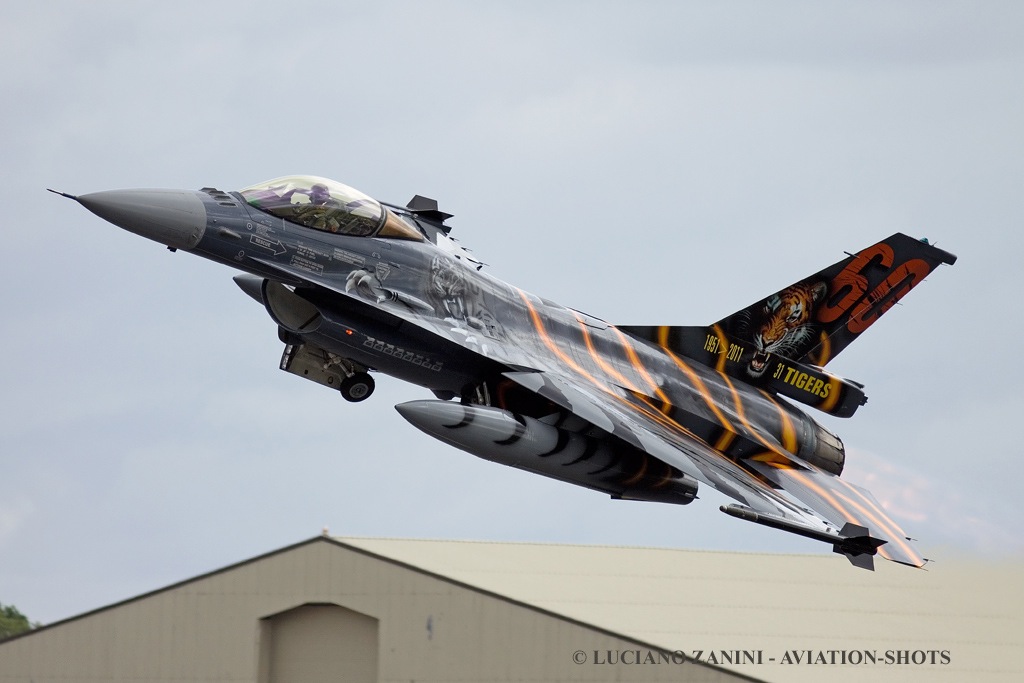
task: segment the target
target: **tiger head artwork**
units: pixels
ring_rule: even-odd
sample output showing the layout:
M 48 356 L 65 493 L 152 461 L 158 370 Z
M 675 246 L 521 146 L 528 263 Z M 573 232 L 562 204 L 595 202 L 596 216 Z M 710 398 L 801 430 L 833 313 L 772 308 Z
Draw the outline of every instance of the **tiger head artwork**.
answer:
M 467 309 L 465 276 L 460 268 L 450 259 L 440 256 L 435 256 L 431 264 L 428 294 L 439 315 L 443 317 L 461 321 L 466 319 L 468 315 Z
M 824 299 L 827 289 L 825 282 L 795 284 L 766 299 L 760 310 L 753 310 L 749 330 L 752 334 L 750 339 L 756 349 L 747 367 L 748 375 L 759 378 L 766 370 L 768 363 L 768 354 L 777 354 L 796 360 L 809 350 L 809 346 L 816 338 L 813 317 L 815 306 Z
M 478 287 L 475 291 L 467 285 L 464 269 L 448 256 L 435 256 L 431 263 L 427 295 L 436 315 L 441 318 L 457 323 L 465 323 L 470 329 L 483 333 L 486 337 L 498 338 L 503 336 L 502 327 L 483 301 Z

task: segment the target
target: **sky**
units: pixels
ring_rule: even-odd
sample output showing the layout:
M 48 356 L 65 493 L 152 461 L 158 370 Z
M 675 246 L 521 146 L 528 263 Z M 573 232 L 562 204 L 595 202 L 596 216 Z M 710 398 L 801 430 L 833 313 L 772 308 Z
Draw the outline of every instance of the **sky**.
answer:
M 927 238 L 960 257 L 955 267 L 942 267 L 828 367 L 865 384 L 871 401 L 851 419 L 818 418 L 847 443 L 847 479 L 870 488 L 939 568 L 948 559 L 999 561 L 1024 557 L 1020 435 L 1024 210 L 1024 5 L 1014 2 L 254 2 L 186 2 L 5 3 L 0 39 L 0 154 L 4 311 L 0 348 L 0 600 L 47 624 L 330 531 L 335 535 L 658 546 L 749 552 L 829 553 L 828 547 L 721 515 L 725 497 L 707 489 L 690 507 L 624 502 L 474 458 L 419 433 L 391 408 L 430 393 L 378 374 L 376 394 L 359 405 L 277 369 L 282 348 L 269 315 L 234 285 L 230 269 L 121 231 L 45 188 L 76 194 L 133 187 L 238 189 L 279 175 L 308 174 L 335 178 L 385 202 L 404 203 L 416 193 L 437 198 L 456 237 L 504 281 L 617 324 L 708 324 L 897 231 Z M 837 555 L 835 571 L 854 571 Z

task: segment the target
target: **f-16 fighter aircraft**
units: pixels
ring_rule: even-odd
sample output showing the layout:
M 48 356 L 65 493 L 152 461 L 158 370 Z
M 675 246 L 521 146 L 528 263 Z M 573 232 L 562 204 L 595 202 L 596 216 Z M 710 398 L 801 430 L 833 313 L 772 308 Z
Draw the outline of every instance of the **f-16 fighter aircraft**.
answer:
M 480 263 L 449 236 L 448 217 L 434 200 L 417 196 L 404 207 L 377 201 L 348 186 L 321 177 L 282 177 L 238 191 L 118 190 L 69 197 L 106 220 L 136 234 L 244 271 L 234 281 L 270 313 L 284 346 L 281 369 L 339 391 L 349 401 L 362 401 L 374 391 L 373 370 L 431 389 L 435 398 L 396 405 L 399 414 L 425 433 L 479 457 L 606 493 L 617 499 L 689 504 L 703 482 L 737 502 L 720 508 L 734 517 L 826 542 L 858 567 L 873 569 L 874 555 L 917 567 L 925 563 L 906 535 L 867 491 L 841 479 L 846 454 L 841 440 L 793 404 L 803 404 L 839 417 L 850 417 L 866 399 L 861 384 L 828 373 L 824 367 L 940 263 L 953 264 L 956 257 L 923 241 L 897 233 L 705 327 L 618 326 L 536 296 L 482 272 Z

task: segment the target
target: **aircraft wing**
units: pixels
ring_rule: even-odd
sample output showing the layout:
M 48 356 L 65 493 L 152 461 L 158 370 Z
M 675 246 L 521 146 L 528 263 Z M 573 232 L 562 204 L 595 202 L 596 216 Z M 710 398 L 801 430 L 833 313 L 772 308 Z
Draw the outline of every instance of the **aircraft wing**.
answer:
M 870 492 L 839 477 L 810 466 L 805 469 L 792 469 L 765 462 L 750 461 L 750 467 L 778 487 L 806 504 L 820 516 L 838 526 L 849 524 L 869 529 L 871 538 L 886 541 L 877 550 L 878 554 L 889 560 L 917 567 L 923 566 L 926 562 L 915 549 L 911 540 L 901 528 L 884 511 L 881 506 Z
M 736 461 L 728 458 L 658 410 L 655 404 L 623 388 L 614 386 L 588 387 L 571 378 L 548 372 L 506 372 L 504 376 L 623 441 L 701 481 L 743 505 L 721 508 L 731 515 L 833 544 L 834 551 L 845 555 L 858 567 L 873 568 L 871 557 L 877 552 L 885 558 L 913 566 L 923 566 L 924 562 L 901 530 L 868 492 L 781 451 L 766 457 Z
M 659 410 L 657 401 L 618 386 L 599 382 L 583 383 L 577 378 L 550 371 L 505 371 L 504 376 L 644 453 L 674 467 L 739 502 L 740 506 L 722 507 L 725 512 L 747 520 L 827 542 L 859 566 L 870 567 L 875 550 L 885 558 L 917 567 L 925 564 L 900 529 L 884 512 L 870 494 L 781 450 L 767 451 L 761 456 L 735 461 L 728 458 Z M 480 353 L 508 367 L 525 367 L 528 358 L 503 358 L 501 345 L 493 349 L 474 348 L 439 319 L 418 314 L 416 301 L 382 299 L 371 304 L 364 293 L 340 283 L 313 281 L 300 269 L 268 261 L 263 264 L 279 273 L 284 281 L 315 284 L 334 292 L 374 315 L 404 321 L 434 334 L 438 340 Z

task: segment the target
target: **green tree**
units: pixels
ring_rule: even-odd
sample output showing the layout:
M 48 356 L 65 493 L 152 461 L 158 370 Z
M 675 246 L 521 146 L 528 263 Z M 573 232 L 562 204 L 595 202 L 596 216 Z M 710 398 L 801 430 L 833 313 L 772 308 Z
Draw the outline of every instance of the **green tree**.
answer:
M 14 606 L 5 606 L 0 603 L 0 639 L 6 638 L 21 633 L 39 625 L 33 624 Z

